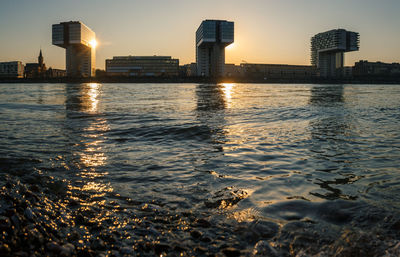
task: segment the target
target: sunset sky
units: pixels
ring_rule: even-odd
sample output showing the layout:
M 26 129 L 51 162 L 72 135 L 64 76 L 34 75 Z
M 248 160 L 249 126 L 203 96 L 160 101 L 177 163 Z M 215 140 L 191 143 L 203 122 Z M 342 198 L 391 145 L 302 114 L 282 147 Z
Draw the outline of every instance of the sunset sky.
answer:
M 337 28 L 342 28 L 360 33 L 360 51 L 346 54 L 346 65 L 352 65 L 359 60 L 391 62 L 400 62 L 400 0 L 246 0 L 132 0 L 0 0 L 0 61 L 9 61 L 36 62 L 41 47 L 46 65 L 55 68 L 65 68 L 65 50 L 51 44 L 51 25 L 62 21 L 79 20 L 95 31 L 98 42 L 96 67 L 104 69 L 105 59 L 123 55 L 166 55 L 180 59 L 180 64 L 195 62 L 195 31 L 203 19 L 223 19 L 235 22 L 235 46 L 226 51 L 226 62 L 239 64 L 244 61 L 252 63 L 301 64 L 310 65 L 310 39 L 314 34 Z

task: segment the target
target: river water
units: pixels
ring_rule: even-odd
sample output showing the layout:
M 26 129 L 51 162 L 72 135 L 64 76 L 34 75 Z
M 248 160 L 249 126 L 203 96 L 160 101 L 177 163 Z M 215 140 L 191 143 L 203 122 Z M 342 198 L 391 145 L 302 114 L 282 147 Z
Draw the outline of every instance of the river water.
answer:
M 74 197 L 81 205 L 98 207 L 107 202 L 135 213 L 149 207 L 184 217 L 186 213 L 192 213 L 194 221 L 206 219 L 212 227 L 198 233 L 209 235 L 210 239 L 195 243 L 197 235 L 189 234 L 191 244 L 201 245 L 199 252 L 216 252 L 224 246 L 211 246 L 220 224 L 220 230 L 243 234 L 255 229 L 255 224 L 277 228 L 268 236 L 254 232 L 246 244 L 233 240 L 218 240 L 247 254 L 258 251 L 271 254 L 292 255 L 312 247 L 313 242 L 305 240 L 299 242 L 298 235 L 308 230 L 300 226 L 308 226 L 311 235 L 327 233 L 332 252 L 338 250 L 338 238 L 343 237 L 345 230 L 370 233 L 369 237 L 375 238 L 377 226 L 387 241 L 396 239 L 400 205 L 400 85 L 320 85 L 298 84 L 93 84 L 0 84 L 0 168 L 2 173 L 23 177 L 25 172 L 35 171 L 66 183 L 69 191 L 79 192 Z M 162 234 L 169 229 L 160 225 L 156 230 Z M 259 249 L 261 239 L 270 245 Z M 145 252 L 142 248 L 133 247 L 139 252 Z M 167 242 L 173 235 L 164 237 Z M 319 250 L 322 244 L 314 243 Z

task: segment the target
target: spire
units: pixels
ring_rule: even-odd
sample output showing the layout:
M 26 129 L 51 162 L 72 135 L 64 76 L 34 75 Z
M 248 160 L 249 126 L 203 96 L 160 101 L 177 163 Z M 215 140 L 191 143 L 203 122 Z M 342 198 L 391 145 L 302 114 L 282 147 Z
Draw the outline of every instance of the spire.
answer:
M 43 65 L 44 62 L 43 61 L 42 51 L 40 48 L 40 53 L 38 59 L 39 68 L 40 66 L 42 69 Z

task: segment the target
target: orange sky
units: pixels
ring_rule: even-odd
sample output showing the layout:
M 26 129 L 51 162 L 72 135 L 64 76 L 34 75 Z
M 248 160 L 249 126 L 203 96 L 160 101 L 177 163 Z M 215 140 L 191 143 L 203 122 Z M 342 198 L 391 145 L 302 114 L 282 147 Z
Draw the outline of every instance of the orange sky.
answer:
M 396 0 L 282 0 L 278 1 L 272 0 L 213 0 L 149 0 L 145 1 L 133 0 L 88 0 L 84 1 L 72 0 L 67 1 L 49 0 L 16 0 L 2 2 L 0 10 L 0 54 L 0 61 L 19 60 L 25 62 L 36 62 L 40 47 L 42 48 L 46 64 L 55 68 L 65 68 L 65 49 L 51 45 L 51 24 L 72 20 L 80 20 L 96 32 L 99 43 L 97 51 L 96 64 L 97 68 L 105 68 L 105 59 L 121 55 L 166 55 L 179 58 L 181 65 L 195 61 L 195 50 L 194 41 L 196 29 L 204 19 L 225 19 L 235 22 L 235 46 L 226 52 L 226 62 L 239 64 L 244 61 L 255 63 L 310 64 L 310 39 L 314 34 L 336 28 L 341 28 L 359 32 L 361 44 L 360 51 L 346 54 L 346 65 L 352 65 L 359 60 L 394 62 L 400 62 L 400 40 L 398 10 L 400 10 L 400 1 Z

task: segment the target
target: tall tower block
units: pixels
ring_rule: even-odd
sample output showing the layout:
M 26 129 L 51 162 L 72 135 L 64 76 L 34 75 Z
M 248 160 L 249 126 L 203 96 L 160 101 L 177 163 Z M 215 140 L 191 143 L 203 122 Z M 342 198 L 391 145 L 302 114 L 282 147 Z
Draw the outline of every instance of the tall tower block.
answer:
M 96 40 L 95 33 L 83 23 L 79 21 L 70 21 L 52 25 L 52 44 L 66 49 L 66 71 L 68 77 L 91 77 L 95 75 L 95 52 Z
M 234 23 L 226 20 L 204 20 L 196 31 L 196 52 L 197 74 L 198 76 L 215 77 L 223 76 L 224 72 L 225 58 L 225 47 L 233 43 L 234 41 Z
M 312 65 L 317 67 L 319 71 L 321 77 L 339 77 L 343 75 L 344 61 L 344 52 L 357 51 L 359 50 L 359 33 L 347 31 L 343 29 L 337 29 L 321 33 L 316 35 L 311 38 L 311 61 Z

